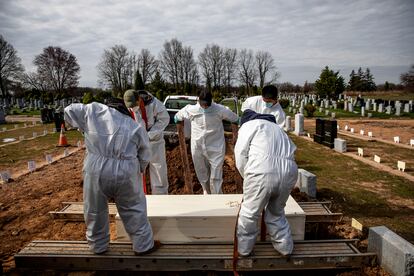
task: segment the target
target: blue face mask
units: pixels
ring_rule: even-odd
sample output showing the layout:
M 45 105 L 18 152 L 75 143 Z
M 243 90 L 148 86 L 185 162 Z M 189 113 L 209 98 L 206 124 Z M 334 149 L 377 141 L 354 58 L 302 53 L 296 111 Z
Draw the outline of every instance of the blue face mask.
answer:
M 205 108 L 201 107 L 203 113 L 211 113 L 212 109 L 211 110 L 211 106 L 207 108 Z
M 271 108 L 274 104 L 275 103 L 269 102 L 265 102 L 265 106 L 268 108 Z

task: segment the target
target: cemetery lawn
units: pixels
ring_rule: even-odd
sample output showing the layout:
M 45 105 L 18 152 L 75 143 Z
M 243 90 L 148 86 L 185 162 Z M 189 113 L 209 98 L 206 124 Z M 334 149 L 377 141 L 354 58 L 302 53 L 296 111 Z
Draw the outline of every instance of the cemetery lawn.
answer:
M 48 130 L 48 133 L 52 133 L 53 129 L 56 126 L 53 124 L 44 124 L 44 125 L 37 123 L 37 125 L 33 126 L 31 122 L 27 122 L 28 127 L 24 128 L 24 123 L 15 123 L 19 126 L 16 130 L 14 127 L 15 124 L 8 124 L 6 129 L 10 130 L 5 132 L 0 132 L 0 145 L 6 144 L 8 143 L 3 142 L 3 139 L 8 138 L 14 138 L 18 141 L 20 136 L 25 136 L 25 139 L 33 137 L 33 132 L 36 132 L 38 136 L 43 134 L 44 130 Z M 6 127 L 6 125 L 0 125 L 0 130 L 4 127 Z
M 65 148 L 57 147 L 60 133 L 51 133 L 51 130 L 48 135 L 29 140 L 22 141 L 18 143 L 5 146 L 0 148 L 0 170 L 9 170 L 12 174 L 24 171 L 27 171 L 27 162 L 34 159 L 36 163 L 45 161 L 45 155 L 50 153 L 54 157 L 63 153 Z M 70 145 L 69 151 L 73 151 L 76 146 L 78 140 L 83 138 L 80 132 L 75 130 L 73 130 L 64 132 Z M 21 135 L 29 136 L 31 137 L 35 127 L 31 128 L 26 128 L 27 133 Z M 40 126 L 42 131 L 44 126 Z
M 333 202 L 332 212 L 343 212 L 345 217 L 358 219 L 365 227 L 384 225 L 397 233 L 410 242 L 414 243 L 414 183 L 403 178 L 387 173 L 356 160 L 336 152 L 322 145 L 291 135 L 292 139 L 297 146 L 296 159 L 298 166 L 317 175 L 317 200 L 329 200 Z

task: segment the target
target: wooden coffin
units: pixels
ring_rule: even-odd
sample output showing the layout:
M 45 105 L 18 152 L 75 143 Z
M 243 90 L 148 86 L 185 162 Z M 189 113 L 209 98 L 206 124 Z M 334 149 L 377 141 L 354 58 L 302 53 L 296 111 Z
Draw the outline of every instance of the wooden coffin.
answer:
M 152 227 L 154 235 L 154 239 L 164 242 L 197 243 L 195 242 L 232 242 L 237 215 L 242 198 L 242 194 L 226 194 L 222 195 L 147 195 L 147 203 L 148 217 Z M 295 200 L 290 196 L 287 202 L 285 209 L 286 216 L 291 227 L 292 234 L 294 240 L 304 240 L 305 226 L 305 213 Z M 116 223 L 117 237 L 117 241 L 129 241 L 129 237 L 118 214 L 115 219 Z

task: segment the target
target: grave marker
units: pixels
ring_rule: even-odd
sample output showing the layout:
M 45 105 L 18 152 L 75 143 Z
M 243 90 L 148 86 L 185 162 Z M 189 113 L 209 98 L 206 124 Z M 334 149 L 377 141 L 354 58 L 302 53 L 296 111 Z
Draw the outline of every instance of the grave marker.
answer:
M 350 129 L 351 133 L 354 133 L 354 128 L 352 128 Z
M 381 158 L 377 155 L 374 155 L 374 161 L 378 163 L 382 162 L 381 161 Z
M 400 137 L 399 136 L 395 136 L 394 139 L 394 143 L 400 143 Z
M 10 173 L 7 169 L 6 171 L 1 171 L 0 173 L 0 177 L 3 182 L 9 182 L 9 181 L 11 177 Z
M 51 154 L 47 154 L 46 156 L 46 160 L 48 164 L 54 163 L 53 162 L 53 158 Z
M 414 139 L 410 139 L 410 146 L 414 146 Z
M 405 172 L 406 166 L 406 162 L 402 161 L 397 161 L 397 166 L 398 170 L 400 170 L 404 172 Z
M 64 152 L 64 157 L 65 157 L 69 156 L 69 152 L 68 149 L 65 149 Z
M 341 153 L 346 152 L 347 150 L 346 140 L 339 138 L 335 138 L 334 141 L 334 150 Z
M 363 131 L 365 130 L 360 130 L 360 134 L 363 136 L 365 132 Z
M 32 161 L 28 161 L 28 168 L 29 172 L 31 172 L 35 171 L 36 167 L 36 165 L 35 161 L 31 160 Z
M 358 148 L 358 156 L 364 157 L 363 156 L 363 148 Z
M 373 137 L 373 135 L 371 131 L 369 132 L 368 133 L 368 137 Z
M 33 132 L 33 138 L 36 138 L 37 137 L 37 133 L 35 132 Z
M 348 125 L 345 125 L 345 129 L 344 127 L 345 131 L 348 131 L 349 128 Z

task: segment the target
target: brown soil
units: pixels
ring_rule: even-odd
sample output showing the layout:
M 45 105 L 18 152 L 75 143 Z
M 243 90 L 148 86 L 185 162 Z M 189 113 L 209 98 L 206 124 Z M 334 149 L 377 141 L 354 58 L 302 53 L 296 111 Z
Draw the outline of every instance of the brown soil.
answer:
M 13 256 L 21 249 L 32 240 L 85 240 L 85 224 L 53 220 L 48 214 L 49 211 L 55 211 L 61 209 L 61 202 L 68 201 L 82 201 L 82 181 L 81 172 L 85 150 L 81 150 L 53 164 L 44 167 L 30 174 L 21 177 L 12 182 L 0 185 L 0 256 L 4 272 L 13 272 L 14 264 Z M 184 185 L 179 147 L 167 148 L 167 156 L 170 190 L 170 194 L 182 194 Z M 236 176 L 232 147 L 228 147 L 224 163 L 223 180 L 223 193 L 236 193 L 238 187 L 235 182 Z M 346 222 L 328 227 L 325 232 L 326 237 L 345 238 L 367 238 L 351 229 L 350 223 Z M 198 194 L 202 193 L 202 189 L 196 178 L 192 163 L 191 168 L 193 176 L 194 192 Z M 296 200 L 301 201 L 312 200 L 295 188 L 292 194 Z M 115 239 L 115 227 L 111 222 L 111 240 Z M 369 272 L 370 276 L 379 274 Z M 363 268 L 367 270 L 372 268 Z

